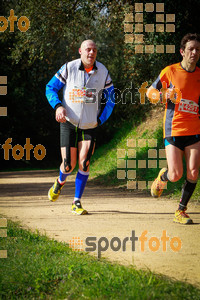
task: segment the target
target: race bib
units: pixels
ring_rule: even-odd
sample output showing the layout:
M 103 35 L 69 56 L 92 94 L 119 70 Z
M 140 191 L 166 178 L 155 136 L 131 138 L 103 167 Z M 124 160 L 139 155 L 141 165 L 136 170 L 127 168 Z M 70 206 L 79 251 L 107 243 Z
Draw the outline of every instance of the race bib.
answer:
M 80 88 L 76 87 L 72 89 L 73 90 L 69 92 L 69 100 L 70 100 L 75 103 L 94 103 L 96 102 L 96 98 L 95 94 L 96 90 L 94 89 L 84 87 Z
M 197 103 L 191 100 L 184 99 L 180 99 L 182 100 L 180 101 L 178 110 L 182 112 L 184 112 L 194 114 L 198 114 L 199 106 Z

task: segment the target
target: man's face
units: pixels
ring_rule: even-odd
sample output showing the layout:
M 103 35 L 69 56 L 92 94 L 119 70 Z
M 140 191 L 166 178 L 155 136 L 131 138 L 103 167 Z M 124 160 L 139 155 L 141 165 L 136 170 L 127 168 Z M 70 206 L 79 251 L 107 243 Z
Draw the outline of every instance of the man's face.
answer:
M 182 49 L 181 48 L 180 52 L 183 57 L 183 60 L 187 63 L 192 64 L 196 64 L 198 62 L 200 55 L 200 43 L 198 41 L 192 40 L 187 42 L 184 50 Z
M 97 54 L 97 50 L 96 45 L 94 42 L 90 41 L 84 41 L 82 44 L 80 50 L 79 48 L 79 53 L 81 57 L 81 59 L 85 67 L 89 68 L 92 67 L 96 59 Z

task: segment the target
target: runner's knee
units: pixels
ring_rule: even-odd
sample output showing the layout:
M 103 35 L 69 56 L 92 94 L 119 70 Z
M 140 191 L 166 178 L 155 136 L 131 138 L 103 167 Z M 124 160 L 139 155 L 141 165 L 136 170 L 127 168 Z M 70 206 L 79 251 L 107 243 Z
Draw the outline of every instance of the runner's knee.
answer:
M 195 168 L 192 169 L 187 171 L 187 177 L 189 180 L 193 180 L 196 181 L 198 177 L 199 173 L 199 169 Z
M 85 159 L 80 159 L 79 162 L 79 167 L 82 171 L 86 172 L 89 171 L 90 160 L 87 160 L 87 158 Z
M 91 157 L 91 153 L 89 153 L 89 149 L 86 153 L 81 153 L 83 154 L 79 156 L 79 169 L 84 172 L 90 171 L 89 170 L 90 161 Z
M 61 165 L 61 170 L 65 173 L 71 173 L 74 169 L 76 165 L 76 162 L 72 160 L 71 160 L 69 164 L 66 159 L 67 158 L 64 158 Z
M 79 167 L 82 171 L 87 172 L 89 169 L 90 160 L 93 153 L 95 142 L 93 137 L 90 141 L 89 147 L 84 154 L 83 152 L 82 154 L 79 158 Z
M 169 180 L 172 182 L 176 182 L 181 179 L 182 175 L 183 175 L 183 171 L 181 170 L 172 170 L 174 171 L 169 172 L 171 171 L 168 172 L 169 176 Z

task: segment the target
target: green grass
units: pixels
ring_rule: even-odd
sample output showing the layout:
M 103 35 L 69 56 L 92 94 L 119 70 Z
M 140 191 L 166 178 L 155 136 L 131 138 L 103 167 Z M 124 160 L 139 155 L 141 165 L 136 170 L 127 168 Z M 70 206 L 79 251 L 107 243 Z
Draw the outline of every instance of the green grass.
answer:
M 158 120 L 158 125 L 155 129 L 153 134 L 151 128 L 148 128 L 148 123 L 142 125 L 143 130 L 142 134 L 137 132 L 137 125 L 134 126 L 133 123 L 128 122 L 123 125 L 117 132 L 109 143 L 102 146 L 95 151 L 94 155 L 91 160 L 90 177 L 92 177 L 94 182 L 105 185 L 110 186 L 117 186 L 121 187 L 126 188 L 127 179 L 123 180 L 117 178 L 117 149 L 123 149 L 128 150 L 127 143 L 127 139 L 157 139 L 157 150 L 164 149 L 162 123 L 162 119 Z M 183 176 L 179 181 L 174 184 L 169 182 L 167 190 L 164 190 L 163 195 L 175 198 L 180 200 L 182 186 L 185 180 L 186 176 L 186 172 L 185 161 L 184 163 L 184 172 Z M 136 167 L 136 173 L 137 175 L 135 180 L 147 181 L 153 181 L 157 176 L 160 169 L 158 164 L 156 168 L 149 168 L 143 169 Z M 147 146 L 143 148 L 136 148 L 137 152 L 136 160 L 144 159 L 148 160 L 148 149 L 154 149 Z M 200 182 L 198 182 L 194 193 L 190 201 L 200 199 Z M 142 191 L 149 194 L 149 189 Z M 127 156 L 123 159 L 127 160 L 129 158 Z M 135 190 L 130 190 L 131 192 L 135 192 Z
M 51 240 L 45 236 L 40 236 L 37 232 L 33 233 L 29 231 L 22 229 L 20 225 L 12 222 L 8 220 L 8 234 L 7 238 L 1 238 L 1 249 L 7 249 L 9 257 L 0 259 L 0 299 L 152 299 L 200 299 L 200 289 L 188 284 L 157 275 L 150 272 L 137 271 L 132 267 L 126 267 L 108 262 L 104 259 L 98 260 L 84 252 L 76 252 L 71 250 L 67 244 Z

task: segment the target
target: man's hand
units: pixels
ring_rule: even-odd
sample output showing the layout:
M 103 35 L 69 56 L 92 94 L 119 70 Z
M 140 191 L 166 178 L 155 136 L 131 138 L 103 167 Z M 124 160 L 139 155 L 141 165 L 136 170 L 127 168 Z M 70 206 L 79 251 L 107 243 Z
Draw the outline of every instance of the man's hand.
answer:
M 55 117 L 57 122 L 65 123 L 66 121 L 66 120 L 65 116 L 67 116 L 66 109 L 63 107 L 61 106 L 57 108 L 55 113 Z

